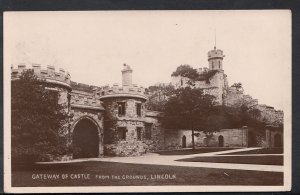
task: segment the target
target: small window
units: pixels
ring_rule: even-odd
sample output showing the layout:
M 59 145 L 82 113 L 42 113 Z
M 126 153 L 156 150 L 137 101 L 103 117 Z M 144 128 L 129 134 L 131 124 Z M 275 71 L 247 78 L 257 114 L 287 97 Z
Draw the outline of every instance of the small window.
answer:
M 152 131 L 151 133 L 152 128 L 152 124 L 150 123 L 146 123 L 145 128 L 145 138 L 147 139 L 151 139 L 151 135 Z
M 118 139 L 121 140 L 126 140 L 126 134 L 127 130 L 126 127 L 118 127 Z
M 137 103 L 136 106 L 136 110 L 137 116 L 141 116 L 141 107 L 142 107 L 141 103 Z
M 137 140 L 141 140 L 142 135 L 141 137 L 142 133 L 142 127 L 137 127 L 136 131 L 137 129 Z
M 181 87 L 183 84 L 183 80 L 181 78 Z
M 121 116 L 125 115 L 125 102 L 118 102 L 118 115 Z

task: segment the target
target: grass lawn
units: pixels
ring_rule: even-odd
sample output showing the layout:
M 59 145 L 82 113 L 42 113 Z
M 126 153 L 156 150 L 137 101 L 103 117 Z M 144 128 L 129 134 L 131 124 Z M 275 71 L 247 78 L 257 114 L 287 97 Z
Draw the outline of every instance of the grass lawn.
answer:
M 194 154 L 205 153 L 214 152 L 230 150 L 237 149 L 239 148 L 235 148 L 219 147 L 204 147 L 202 148 L 196 148 L 195 150 L 189 149 L 176 150 L 164 151 L 154 152 L 162 155 L 187 155 Z
M 242 170 L 231 170 L 223 169 L 203 168 L 181 167 L 172 166 L 150 165 L 131 164 L 108 162 L 91 161 L 87 162 L 71 163 L 45 165 L 34 165 L 28 166 L 16 165 L 12 166 L 12 185 L 16 187 L 19 186 L 27 187 L 34 186 L 114 186 L 134 186 L 145 185 L 149 186 L 154 185 L 283 185 L 283 173 L 277 172 L 248 171 Z M 170 174 L 169 179 L 158 179 L 156 175 L 165 175 Z M 49 174 L 56 174 L 58 175 L 56 179 L 46 179 L 43 177 L 49 177 Z M 83 178 L 79 174 L 90 174 L 88 178 Z M 69 177 L 65 179 L 62 179 L 63 173 Z M 133 178 L 138 176 L 141 178 Z M 116 176 L 113 179 L 112 175 Z
M 204 162 L 223 163 L 228 163 L 247 164 L 251 164 L 270 165 L 283 165 L 283 157 L 282 155 L 278 156 L 268 155 L 270 156 L 215 156 L 199 157 L 189 158 L 177 160 L 177 161 L 196 162 Z
M 234 152 L 232 153 L 220 154 L 221 155 L 239 154 L 283 154 L 283 148 L 263 148 L 261 149 L 254 150 L 239 152 Z

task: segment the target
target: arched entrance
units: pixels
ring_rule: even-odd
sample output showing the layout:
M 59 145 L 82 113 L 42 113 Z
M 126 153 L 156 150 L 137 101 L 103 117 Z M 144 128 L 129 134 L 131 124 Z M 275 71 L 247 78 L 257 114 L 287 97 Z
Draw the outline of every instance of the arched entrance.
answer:
M 182 136 L 182 148 L 186 148 L 186 136 L 184 136 L 186 135 Z
M 274 140 L 274 147 L 282 147 L 282 140 L 281 135 L 277 133 L 276 135 L 275 133 Z
M 253 132 L 249 131 L 248 132 L 248 147 L 255 147 L 256 145 L 256 140 L 254 135 Z
M 221 134 L 218 138 L 219 143 L 218 146 L 220 147 L 224 147 L 224 138 Z
M 99 139 L 98 128 L 90 119 L 84 118 L 79 121 L 76 125 L 73 132 L 73 157 L 74 159 L 79 158 L 91 158 L 98 157 L 99 153 Z

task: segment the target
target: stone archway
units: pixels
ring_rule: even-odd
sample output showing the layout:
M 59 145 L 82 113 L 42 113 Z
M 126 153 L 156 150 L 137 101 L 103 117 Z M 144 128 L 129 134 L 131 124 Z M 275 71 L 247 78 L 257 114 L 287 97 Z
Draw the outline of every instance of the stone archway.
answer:
M 274 147 L 282 147 L 282 138 L 280 134 L 276 133 L 274 137 Z
M 182 148 L 186 148 L 186 136 L 184 134 L 182 137 Z
M 81 118 L 75 125 L 73 132 L 73 157 L 74 159 L 79 158 L 94 158 L 99 156 L 99 130 L 97 126 L 91 119 L 87 118 Z
M 224 147 L 224 138 L 221 134 L 218 138 L 218 143 L 219 141 L 218 146 L 220 147 Z

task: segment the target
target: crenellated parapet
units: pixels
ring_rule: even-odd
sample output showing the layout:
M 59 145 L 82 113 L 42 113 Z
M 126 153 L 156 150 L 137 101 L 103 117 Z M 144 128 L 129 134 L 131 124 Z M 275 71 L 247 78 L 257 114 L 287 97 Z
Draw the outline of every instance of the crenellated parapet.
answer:
M 118 97 L 129 97 L 140 98 L 144 100 L 147 100 L 147 97 L 145 93 L 145 89 L 142 87 L 135 84 L 131 85 L 124 85 L 124 84 L 121 86 L 117 84 L 112 85 L 114 86 L 108 86 L 102 87 L 102 89 L 96 92 L 97 96 L 99 96 L 100 99 Z
M 48 65 L 46 69 L 42 69 L 40 64 L 33 64 L 30 69 L 24 64 L 19 64 L 16 69 L 12 64 L 11 69 L 11 78 L 14 79 L 18 79 L 22 72 L 29 69 L 33 70 L 35 74 L 38 78 L 46 81 L 47 82 L 55 84 L 64 86 L 70 88 L 70 77 L 71 79 L 69 72 L 68 72 L 61 68 L 60 67 L 58 71 L 57 72 L 54 66 Z
M 101 103 L 99 99 L 95 97 L 93 93 L 83 92 L 85 91 L 72 90 L 71 95 L 71 107 L 78 108 L 96 110 L 104 110 Z

